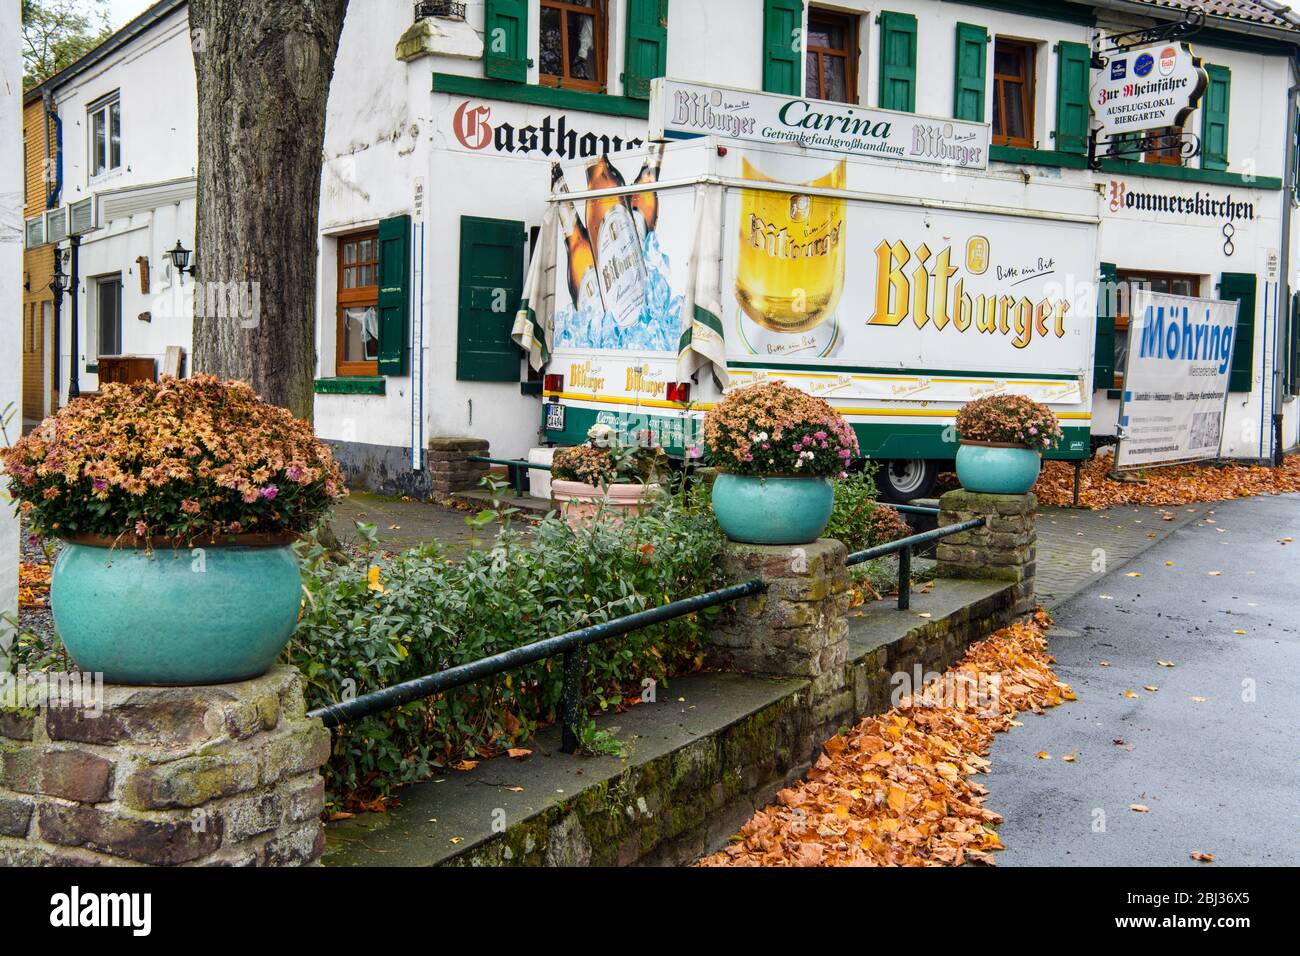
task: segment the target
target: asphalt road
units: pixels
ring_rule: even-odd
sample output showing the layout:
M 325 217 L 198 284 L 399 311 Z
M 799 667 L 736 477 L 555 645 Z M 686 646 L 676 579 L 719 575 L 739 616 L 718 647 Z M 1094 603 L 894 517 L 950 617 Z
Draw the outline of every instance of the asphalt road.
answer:
M 1060 678 L 1072 684 L 1079 699 L 1041 715 L 1022 714 L 1023 726 L 997 737 L 993 747 L 987 806 L 1004 815 L 999 865 L 1206 866 L 1191 859 L 1192 850 L 1215 854 L 1215 865 L 1300 865 L 1300 496 L 1252 498 L 1221 504 L 1075 596 L 1055 612 L 1056 627 L 1049 636 Z

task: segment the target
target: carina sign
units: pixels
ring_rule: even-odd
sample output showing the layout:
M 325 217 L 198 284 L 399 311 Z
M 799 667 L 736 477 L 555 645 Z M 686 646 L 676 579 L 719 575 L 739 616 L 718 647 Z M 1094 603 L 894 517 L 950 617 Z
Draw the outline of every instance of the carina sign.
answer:
M 685 138 L 710 135 L 761 143 L 784 143 L 840 154 L 960 168 L 987 169 L 991 127 L 986 124 L 779 95 L 658 78 L 651 84 L 650 139 Z
M 1090 93 L 1093 114 L 1103 134 L 1114 135 L 1181 125 L 1196 107 L 1207 86 L 1208 78 L 1200 60 L 1186 43 L 1165 43 L 1109 55 L 1107 65 L 1094 75 Z

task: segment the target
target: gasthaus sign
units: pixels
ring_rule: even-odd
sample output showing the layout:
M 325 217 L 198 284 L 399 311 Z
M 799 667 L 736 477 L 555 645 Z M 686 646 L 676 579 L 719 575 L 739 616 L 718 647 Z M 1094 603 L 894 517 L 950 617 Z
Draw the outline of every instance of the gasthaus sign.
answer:
M 848 155 L 972 169 L 987 169 L 990 125 L 836 103 L 664 79 L 653 82 L 650 118 L 652 139 L 679 138 L 713 135 L 751 142 L 790 144 Z
M 1166 43 L 1110 55 L 1104 68 L 1095 75 L 1090 92 L 1093 112 L 1103 134 L 1120 134 L 1181 125 L 1196 107 L 1207 86 L 1208 78 L 1200 60 L 1186 43 Z
M 1116 468 L 1139 468 L 1219 457 L 1238 316 L 1238 302 L 1184 297 L 1141 290 L 1133 292 L 1128 358 L 1125 371 L 1119 423 L 1121 436 L 1116 461 Z

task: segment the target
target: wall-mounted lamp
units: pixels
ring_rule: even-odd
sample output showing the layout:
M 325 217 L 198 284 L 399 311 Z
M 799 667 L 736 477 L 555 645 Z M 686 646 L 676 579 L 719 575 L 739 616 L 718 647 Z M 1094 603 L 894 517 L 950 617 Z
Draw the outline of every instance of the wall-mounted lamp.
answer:
M 196 264 L 193 266 L 189 266 L 191 251 L 184 248 L 178 239 L 175 247 L 167 253 L 168 256 L 175 270 L 183 276 L 187 272 L 193 276 L 196 270 Z
M 60 297 L 67 289 L 67 276 L 62 269 L 62 256 L 55 255 L 54 269 L 49 287 L 56 297 Z

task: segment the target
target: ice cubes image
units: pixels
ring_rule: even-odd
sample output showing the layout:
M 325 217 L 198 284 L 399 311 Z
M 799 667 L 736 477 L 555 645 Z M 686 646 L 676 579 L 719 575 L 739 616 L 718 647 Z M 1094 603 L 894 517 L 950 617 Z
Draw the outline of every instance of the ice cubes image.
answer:
M 652 232 L 647 236 L 643 251 L 647 272 L 646 301 L 638 321 L 625 329 L 618 328 L 612 313 L 599 314 L 597 309 L 589 308 L 580 311 L 571 305 L 556 309 L 554 339 L 556 348 L 619 350 L 645 352 L 652 351 L 676 353 L 681 332 L 681 314 L 684 297 L 673 293 L 670 283 L 670 261 L 660 247 L 657 234 Z

